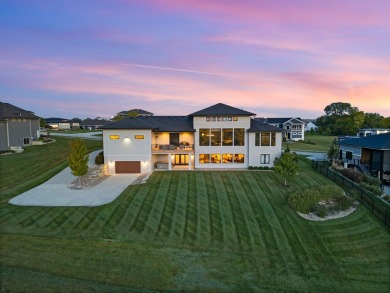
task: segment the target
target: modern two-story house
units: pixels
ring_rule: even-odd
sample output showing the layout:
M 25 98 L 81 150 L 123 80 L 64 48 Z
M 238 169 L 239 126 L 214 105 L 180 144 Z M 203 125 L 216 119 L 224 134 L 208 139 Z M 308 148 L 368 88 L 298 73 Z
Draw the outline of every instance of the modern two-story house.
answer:
M 109 174 L 124 173 L 144 173 L 149 172 L 155 168 L 176 169 L 241 169 L 250 166 L 273 166 L 274 159 L 281 155 L 283 129 L 253 119 L 256 114 L 220 103 L 185 116 L 145 116 L 131 117 L 103 126 L 103 141 L 105 162 Z

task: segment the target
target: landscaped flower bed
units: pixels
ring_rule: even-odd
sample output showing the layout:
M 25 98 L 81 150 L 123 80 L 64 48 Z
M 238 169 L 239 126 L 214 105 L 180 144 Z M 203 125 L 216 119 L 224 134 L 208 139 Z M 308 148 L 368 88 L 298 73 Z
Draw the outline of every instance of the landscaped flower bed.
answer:
M 291 207 L 301 215 L 308 215 L 306 218 L 313 220 L 320 218 L 324 219 L 329 218 L 336 218 L 347 215 L 345 211 L 353 208 L 352 212 L 357 207 L 358 203 L 351 198 L 346 196 L 344 192 L 340 187 L 333 185 L 324 185 L 313 188 L 310 188 L 296 192 L 290 195 L 288 200 Z

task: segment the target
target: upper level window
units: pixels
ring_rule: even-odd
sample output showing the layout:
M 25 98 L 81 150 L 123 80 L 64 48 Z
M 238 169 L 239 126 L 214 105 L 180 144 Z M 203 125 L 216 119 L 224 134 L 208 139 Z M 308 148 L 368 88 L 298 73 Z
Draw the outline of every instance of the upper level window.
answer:
M 220 146 L 221 144 L 221 129 L 219 128 L 212 128 L 211 131 L 211 145 L 214 146 Z
M 199 132 L 199 142 L 200 146 L 209 146 L 210 144 L 210 129 L 200 129 Z
M 219 116 L 215 117 L 211 116 L 207 116 L 209 117 L 206 117 L 206 122 L 217 122 L 215 121 L 222 122 L 220 121 L 225 122 L 238 121 L 238 117 L 236 116 Z
M 245 134 L 245 129 L 243 128 L 234 128 L 234 145 L 237 146 L 244 146 Z
M 222 145 L 225 146 L 232 146 L 233 144 L 233 129 L 231 128 L 224 128 L 226 129 L 222 129 Z
M 270 133 L 261 133 L 261 146 L 269 146 L 270 144 Z
M 302 129 L 302 125 L 292 125 L 292 129 L 293 129 L 297 130 Z
M 255 146 L 275 146 L 276 144 L 276 133 L 255 133 Z
M 275 146 L 276 144 L 276 133 L 271 133 L 271 146 Z

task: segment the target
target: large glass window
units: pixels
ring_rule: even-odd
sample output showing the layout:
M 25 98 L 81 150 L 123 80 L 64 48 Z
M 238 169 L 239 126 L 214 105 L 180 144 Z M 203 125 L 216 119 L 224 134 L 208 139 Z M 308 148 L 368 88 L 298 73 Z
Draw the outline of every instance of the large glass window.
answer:
M 209 146 L 210 144 L 210 129 L 200 129 L 199 132 L 199 140 L 200 146 Z
M 245 130 L 244 128 L 235 128 L 234 131 L 234 145 L 237 146 L 244 146 Z
M 222 145 L 225 146 L 232 146 L 233 144 L 233 129 L 231 128 L 225 128 L 227 129 L 222 129 L 223 133 L 222 136 Z
M 269 146 L 270 144 L 270 133 L 261 133 L 261 146 Z
M 211 129 L 211 145 L 214 146 L 220 146 L 221 144 L 221 129 L 219 128 L 215 128 Z
M 260 146 L 260 133 L 255 133 L 255 146 Z
M 222 154 L 222 163 L 233 163 L 233 155 L 231 154 Z
M 246 155 L 242 154 L 235 154 L 234 157 L 234 163 L 244 163 L 244 156 Z
M 261 154 L 260 157 L 260 164 L 270 164 L 270 155 L 268 154 Z
M 217 164 L 221 163 L 221 154 L 211 154 L 211 163 L 213 163 Z
M 199 163 L 202 164 L 206 163 L 210 163 L 210 155 L 208 154 L 199 154 Z
M 276 144 L 276 133 L 271 133 L 271 146 L 275 146 Z

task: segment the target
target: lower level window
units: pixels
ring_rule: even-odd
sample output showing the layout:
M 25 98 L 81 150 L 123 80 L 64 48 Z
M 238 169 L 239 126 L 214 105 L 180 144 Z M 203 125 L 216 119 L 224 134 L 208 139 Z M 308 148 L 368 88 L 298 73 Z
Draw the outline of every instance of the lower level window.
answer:
M 202 164 L 206 164 L 210 163 L 215 164 L 222 164 L 220 163 L 227 164 L 237 163 L 240 164 L 244 164 L 245 160 L 245 155 L 243 154 L 199 154 L 199 163 Z
M 206 163 L 210 163 L 210 155 L 208 154 L 199 154 L 199 163 L 202 164 Z
M 244 163 L 244 154 L 235 154 L 234 157 L 234 163 Z
M 25 145 L 30 144 L 30 138 L 24 138 L 23 141 L 24 146 Z
M 217 164 L 221 163 L 221 154 L 211 154 L 211 163 L 215 163 L 213 164 L 217 163 Z
M 233 155 L 231 154 L 222 154 L 222 163 L 233 163 Z
M 348 151 L 346 151 L 346 159 L 351 160 L 352 160 L 353 155 L 352 152 Z
M 268 154 L 261 154 L 260 157 L 260 164 L 270 164 L 270 155 Z

